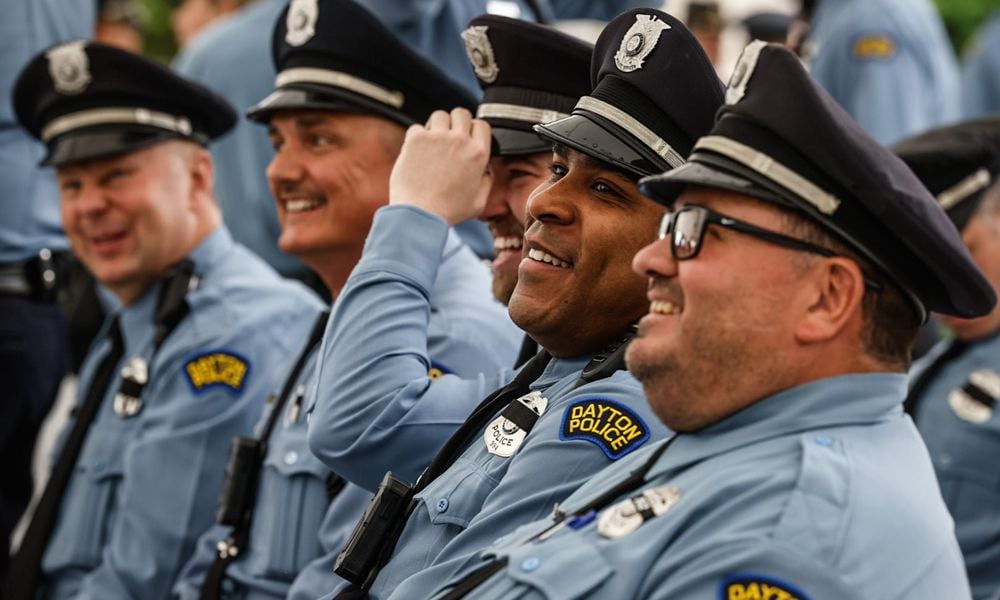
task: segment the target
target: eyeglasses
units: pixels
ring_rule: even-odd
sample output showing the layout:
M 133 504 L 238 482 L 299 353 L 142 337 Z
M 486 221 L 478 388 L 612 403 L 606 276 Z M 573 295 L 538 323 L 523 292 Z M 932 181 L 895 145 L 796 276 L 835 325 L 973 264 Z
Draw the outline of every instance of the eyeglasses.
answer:
M 672 212 L 667 213 L 662 217 L 658 232 L 658 239 L 663 240 L 670 236 L 671 253 L 676 261 L 694 259 L 700 251 L 708 224 L 715 224 L 786 248 L 818 254 L 827 257 L 838 256 L 835 252 L 827 248 L 765 229 L 721 214 L 701 206 L 689 205 Z M 881 290 L 881 284 L 865 276 L 865 285 L 874 290 Z

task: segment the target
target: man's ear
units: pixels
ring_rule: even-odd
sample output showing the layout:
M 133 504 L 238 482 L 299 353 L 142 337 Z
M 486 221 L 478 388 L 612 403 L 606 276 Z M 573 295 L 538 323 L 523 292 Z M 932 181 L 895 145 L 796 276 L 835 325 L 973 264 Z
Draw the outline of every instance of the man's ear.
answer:
M 803 318 L 795 331 L 796 340 L 802 343 L 816 343 L 833 339 L 853 323 L 857 319 L 860 324 L 863 297 L 865 293 L 864 277 L 859 265 L 849 258 L 837 256 L 822 259 L 808 278 L 812 299 Z
M 211 155 L 207 149 L 199 147 L 190 152 L 187 166 L 191 179 L 191 194 L 192 202 L 199 204 L 213 201 L 214 195 L 214 173 Z

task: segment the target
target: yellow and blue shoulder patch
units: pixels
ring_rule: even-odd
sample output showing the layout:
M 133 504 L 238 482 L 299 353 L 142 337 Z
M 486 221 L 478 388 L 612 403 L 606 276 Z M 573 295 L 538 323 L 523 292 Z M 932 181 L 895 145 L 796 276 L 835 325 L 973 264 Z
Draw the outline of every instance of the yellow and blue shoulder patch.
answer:
M 570 405 L 565 411 L 560 432 L 560 440 L 586 440 L 598 445 L 610 459 L 617 460 L 639 447 L 650 438 L 650 429 L 640 416 L 626 405 L 607 398 L 593 397 L 579 400 Z
M 795 586 L 776 578 L 750 573 L 738 573 L 727 577 L 720 582 L 718 600 L 809 600 L 807 596 Z
M 444 375 L 454 373 L 448 367 L 436 361 L 431 361 L 430 367 L 428 370 L 428 377 L 433 381 Z
M 852 53 L 853 57 L 859 60 L 885 60 L 893 57 L 897 51 L 897 45 L 895 40 L 892 36 L 882 33 L 870 33 L 860 35 L 855 38 L 852 47 Z
M 197 354 L 184 363 L 184 373 L 191 388 L 197 394 L 212 388 L 222 388 L 235 394 L 240 393 L 245 385 L 251 366 L 246 358 L 223 348 Z

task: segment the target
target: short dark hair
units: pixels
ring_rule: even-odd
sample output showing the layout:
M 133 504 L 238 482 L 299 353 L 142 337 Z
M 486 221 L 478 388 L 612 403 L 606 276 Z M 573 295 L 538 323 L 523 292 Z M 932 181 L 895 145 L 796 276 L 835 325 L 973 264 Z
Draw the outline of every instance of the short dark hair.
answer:
M 864 326 L 862 334 L 862 347 L 865 352 L 891 369 L 901 371 L 908 371 L 912 358 L 912 348 L 919 331 L 921 320 L 907 295 L 887 277 L 874 268 L 872 264 L 818 224 L 796 213 L 786 210 L 782 210 L 790 232 L 794 237 L 829 249 L 839 255 L 854 261 L 865 275 L 879 284 L 880 290 L 866 286 L 862 304 L 862 315 Z

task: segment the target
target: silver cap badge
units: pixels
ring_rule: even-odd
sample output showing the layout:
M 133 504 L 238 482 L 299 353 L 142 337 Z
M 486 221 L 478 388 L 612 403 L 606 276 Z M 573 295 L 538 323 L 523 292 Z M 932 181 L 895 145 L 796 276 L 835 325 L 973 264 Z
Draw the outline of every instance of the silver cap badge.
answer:
M 478 78 L 487 84 L 496 81 L 499 71 L 492 46 L 487 35 L 488 26 L 471 26 L 461 33 L 464 41 L 468 58 Z
M 292 46 L 301 46 L 314 37 L 315 33 L 315 26 L 318 19 L 318 0 L 292 0 L 289 7 L 286 20 L 286 31 L 285 42 Z
M 734 104 L 745 96 L 747 86 L 758 62 L 760 53 L 767 44 L 759 40 L 755 40 L 746 46 L 742 52 L 734 69 L 727 86 L 725 104 Z
M 66 95 L 74 95 L 83 91 L 91 81 L 91 75 L 89 69 L 89 60 L 85 49 L 86 41 L 81 40 L 60 45 L 50 50 L 45 54 L 48 59 L 48 69 L 56 91 Z
M 615 64 L 622 72 L 631 72 L 642 68 L 644 59 L 650 54 L 655 47 L 663 31 L 670 28 L 669 24 L 659 20 L 654 15 L 636 15 L 636 21 L 625 34 L 615 55 Z
M 489 453 L 506 458 L 512 456 L 518 449 L 528 433 L 506 418 L 500 415 L 489 424 L 484 432 L 483 438 Z M 517 400 L 540 416 L 544 413 L 548 405 L 548 400 L 537 391 L 532 391 Z
M 626 536 L 638 529 L 646 520 L 663 514 L 678 502 L 681 497 L 680 490 L 675 486 L 663 486 L 647 490 L 638 495 L 620 502 L 610 507 L 601 513 L 598 518 L 597 529 L 600 535 L 609 539 L 618 539 Z

